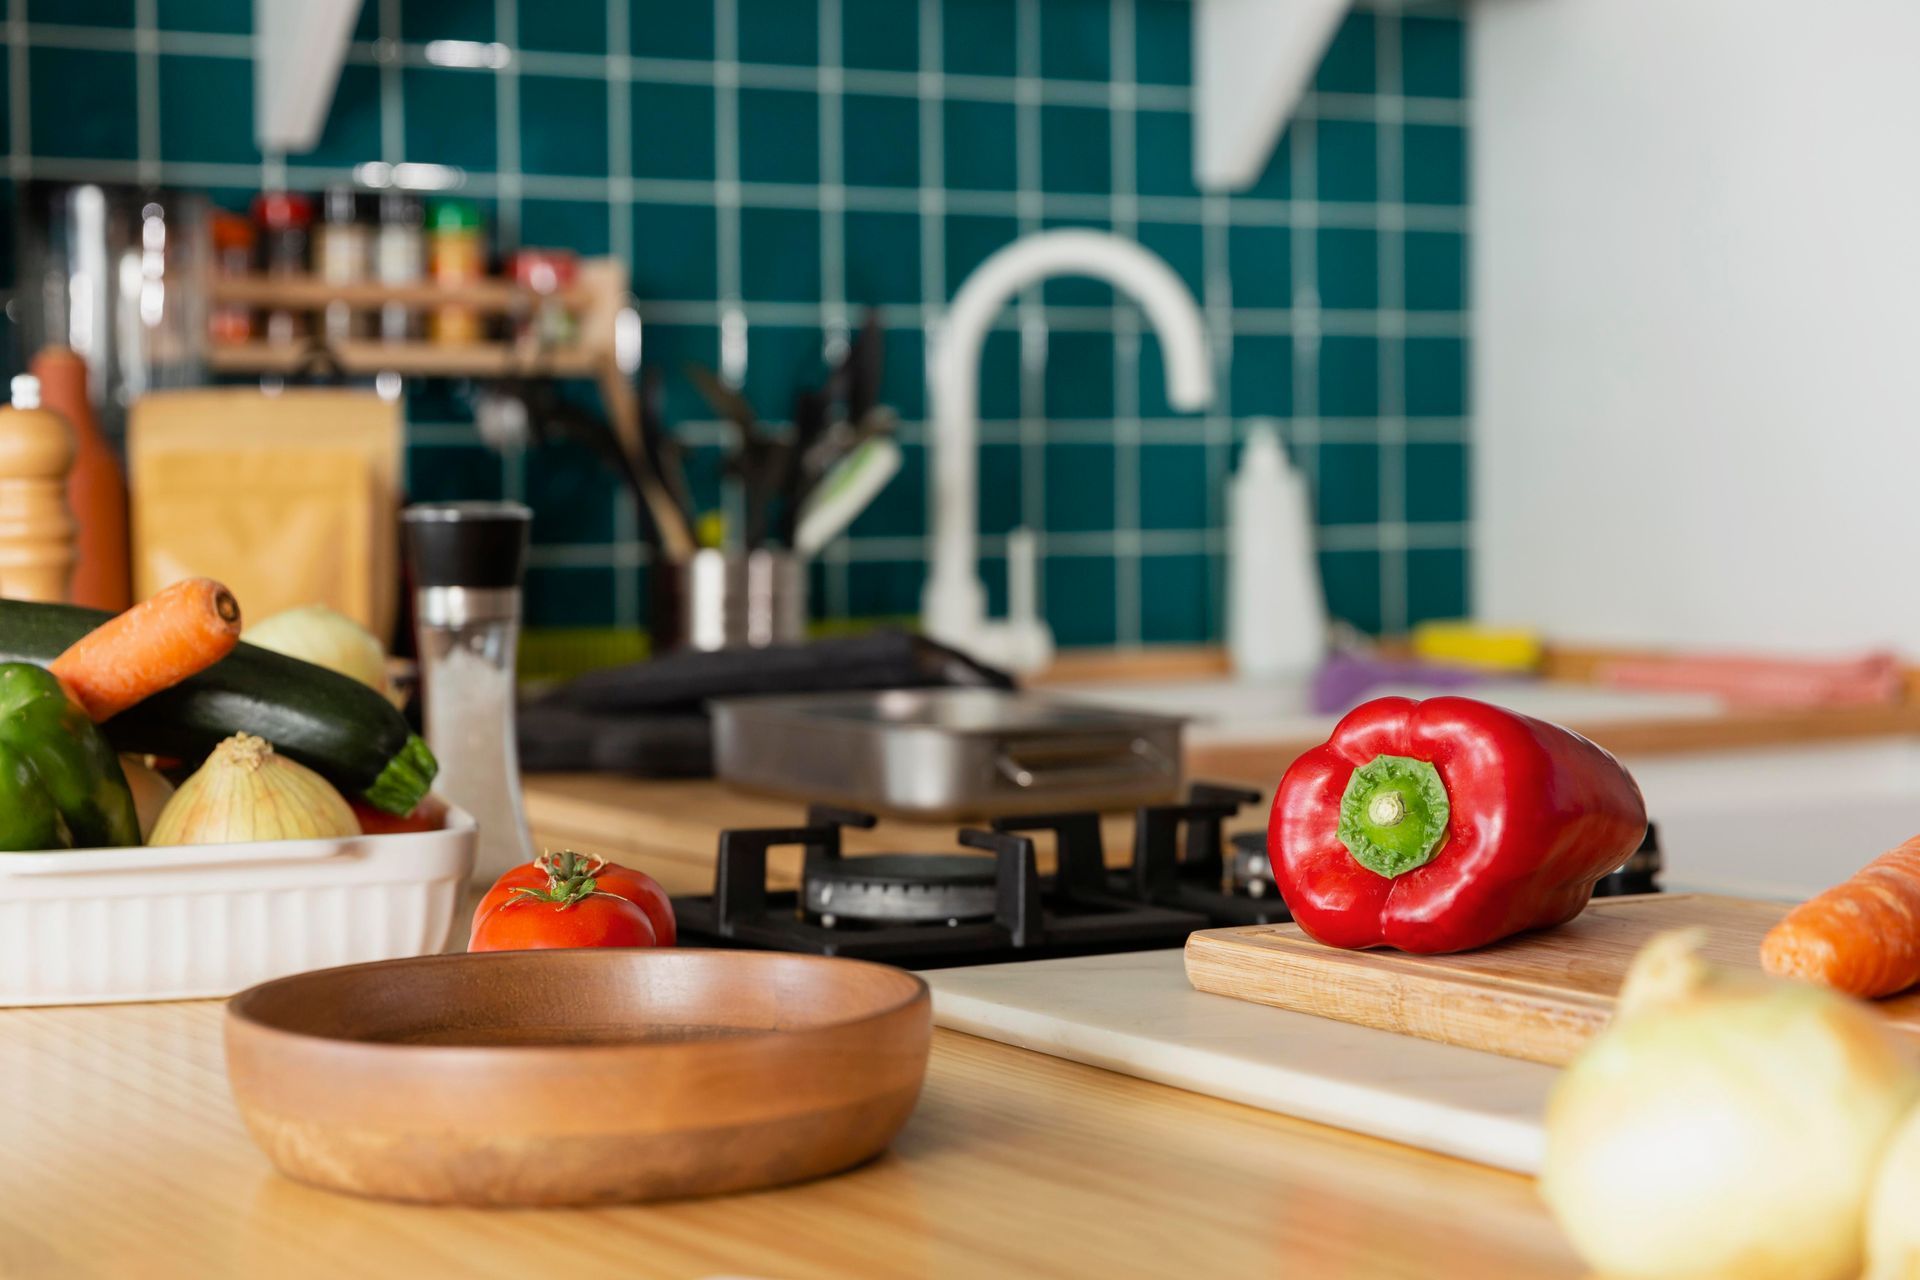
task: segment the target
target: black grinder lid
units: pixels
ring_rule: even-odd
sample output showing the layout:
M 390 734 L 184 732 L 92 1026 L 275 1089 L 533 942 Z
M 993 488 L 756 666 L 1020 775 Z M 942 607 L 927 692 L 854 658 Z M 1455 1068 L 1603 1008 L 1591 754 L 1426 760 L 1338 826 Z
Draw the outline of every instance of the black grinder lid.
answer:
M 520 588 L 524 574 L 532 513 L 526 505 L 512 502 L 476 501 L 409 505 L 402 513 L 408 555 L 416 587 Z

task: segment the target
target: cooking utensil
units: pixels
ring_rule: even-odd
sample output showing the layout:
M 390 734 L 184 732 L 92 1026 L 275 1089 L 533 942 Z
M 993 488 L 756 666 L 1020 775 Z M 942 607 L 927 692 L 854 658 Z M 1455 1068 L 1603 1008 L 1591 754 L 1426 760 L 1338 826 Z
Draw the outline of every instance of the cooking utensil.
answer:
M 250 1135 L 285 1174 L 316 1186 L 391 1199 L 476 1205 L 562 1205 L 654 1200 L 773 1186 L 841 1171 L 880 1152 L 904 1124 L 918 1099 L 930 1042 L 930 999 L 921 979 L 892 967 L 828 957 L 676 949 L 579 949 L 445 956 L 300 974 L 245 991 L 229 1004 L 226 1025 L 228 1075 Z
M 1132 806 L 1173 798 L 1180 786 L 1182 719 L 1110 710 L 1029 694 L 987 689 L 936 689 L 721 700 L 714 702 L 716 775 L 730 783 L 809 799 L 895 813 L 951 817 Z
M 640 386 L 640 428 L 645 456 L 658 476 L 661 485 L 677 509 L 684 524 L 690 529 L 694 521 L 694 505 L 685 472 L 685 446 L 668 431 L 664 406 L 664 379 L 658 367 L 649 366 L 642 372 Z
M 1346 951 L 1317 944 L 1291 924 L 1204 931 L 1191 936 L 1186 947 L 1187 978 L 1199 990 L 1551 1065 L 1563 1065 L 1607 1022 L 1630 961 L 1641 945 L 1663 930 L 1699 926 L 1707 929 L 1706 957 L 1718 964 L 1757 970 L 1760 939 L 1785 914 L 1788 904 L 1707 895 L 1677 894 L 1598 900 L 1568 924 L 1457 955 L 1418 956 L 1382 951 Z M 1876 1003 L 1899 1031 L 1920 1044 L 1920 993 L 1909 994 Z
M 453 808 L 443 830 L 346 838 L 100 850 L 0 859 L 0 1005 L 55 1005 L 222 997 L 263 980 L 322 966 L 432 953 L 445 946 L 476 854 L 473 818 Z
M 831 404 L 828 389 L 804 388 L 795 394 L 792 413 L 793 436 L 784 456 L 780 488 L 784 501 L 781 513 L 781 538 L 788 547 L 796 546 L 796 533 L 801 514 L 802 500 L 815 483 L 805 469 L 805 459 L 827 428 Z
M 745 547 L 752 551 L 764 545 L 771 521 L 771 504 L 789 468 L 790 442 L 773 438 L 762 427 L 750 403 L 709 368 L 690 362 L 686 367 L 689 376 L 713 410 L 733 424 L 737 437 L 736 447 L 726 463 L 726 473 L 741 485 L 744 504 L 743 530 Z
M 791 543 L 801 557 L 812 557 L 847 529 L 900 470 L 903 463 L 902 451 L 893 440 L 883 435 L 865 440 L 832 465 L 825 477 L 807 493 L 800 505 Z

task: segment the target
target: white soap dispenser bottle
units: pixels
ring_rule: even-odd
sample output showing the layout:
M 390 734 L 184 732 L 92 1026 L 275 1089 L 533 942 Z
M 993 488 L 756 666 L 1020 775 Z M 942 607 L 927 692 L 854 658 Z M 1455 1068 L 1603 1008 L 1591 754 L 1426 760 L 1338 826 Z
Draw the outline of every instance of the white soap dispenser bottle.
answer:
M 1227 615 L 1229 650 L 1237 675 L 1258 678 L 1306 677 L 1320 665 L 1327 649 L 1327 620 L 1304 476 L 1289 463 L 1273 423 L 1262 421 L 1252 424 L 1229 491 Z

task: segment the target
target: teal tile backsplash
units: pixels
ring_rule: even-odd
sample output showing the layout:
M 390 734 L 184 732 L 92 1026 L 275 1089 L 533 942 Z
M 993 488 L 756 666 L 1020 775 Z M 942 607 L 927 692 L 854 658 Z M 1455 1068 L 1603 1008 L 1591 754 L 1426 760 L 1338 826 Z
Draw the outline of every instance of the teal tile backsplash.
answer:
M 655 364 L 720 363 L 723 329 L 745 333 L 745 391 L 774 419 L 869 304 L 884 308 L 888 357 L 885 397 L 900 411 L 907 469 L 812 569 L 815 611 L 825 617 L 897 617 L 916 613 L 924 574 L 928 450 L 923 363 L 927 328 L 968 271 L 1014 237 L 1045 228 L 1089 225 L 1135 237 L 1166 259 L 1201 300 L 1217 351 L 1219 402 L 1197 417 L 1169 411 L 1157 343 L 1131 306 L 1093 281 L 1053 281 L 1014 304 L 985 343 L 980 450 L 982 565 L 992 608 L 1005 608 L 1004 535 L 1021 523 L 1041 530 L 1043 607 L 1062 644 L 1211 643 L 1223 635 L 1225 487 L 1249 418 L 1275 418 L 1317 501 L 1322 568 L 1332 614 L 1374 632 L 1466 611 L 1471 546 L 1466 17 L 1459 0 L 1373 0 L 1346 18 L 1266 170 L 1244 195 L 1203 195 L 1193 187 L 1189 0 L 367 0 L 319 148 L 305 156 L 261 157 L 252 144 L 250 0 L 4 0 L 6 179 L 148 181 L 210 191 L 230 205 L 271 180 L 318 189 L 367 159 L 458 165 L 504 243 L 558 244 L 629 259 Z M 518 496 L 537 509 L 528 609 L 535 626 L 601 626 L 642 621 L 644 556 L 636 514 L 587 455 L 563 444 L 504 459 L 480 444 L 462 395 L 432 384 L 410 393 L 409 486 L 419 498 Z M 719 504 L 722 428 L 681 377 L 672 376 L 667 407 L 690 445 L 690 482 L 703 505 Z M 431 66 L 428 40 L 499 41 L 498 69 Z

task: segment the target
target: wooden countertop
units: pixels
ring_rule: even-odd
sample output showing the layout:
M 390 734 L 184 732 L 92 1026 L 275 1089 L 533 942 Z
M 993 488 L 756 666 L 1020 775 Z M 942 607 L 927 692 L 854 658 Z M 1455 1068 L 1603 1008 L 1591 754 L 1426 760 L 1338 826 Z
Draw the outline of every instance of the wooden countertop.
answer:
M 796 1280 L 814 1277 L 1280 1275 L 1543 1277 L 1582 1274 L 1525 1179 L 944 1031 L 937 1032 L 929 1079 L 917 1113 L 888 1156 L 843 1176 L 771 1192 L 657 1206 L 573 1211 L 482 1211 L 422 1208 L 359 1200 L 299 1186 L 278 1176 L 245 1135 L 225 1087 L 218 1002 L 0 1011 L 0 1273 L 18 1280 L 94 1277 L 463 1277 L 756 1275 Z

